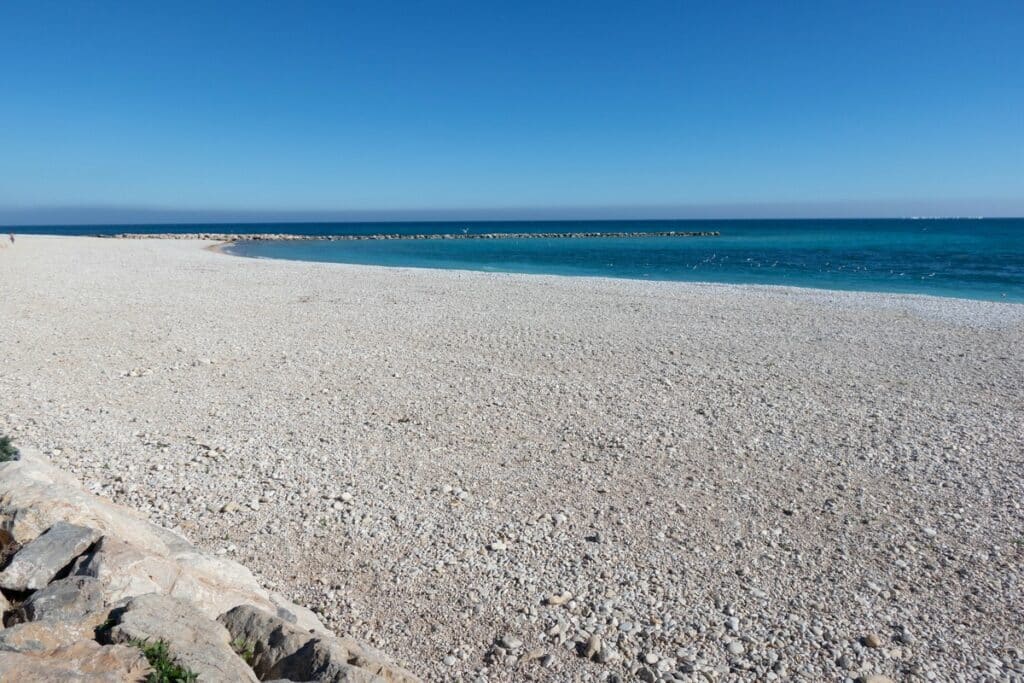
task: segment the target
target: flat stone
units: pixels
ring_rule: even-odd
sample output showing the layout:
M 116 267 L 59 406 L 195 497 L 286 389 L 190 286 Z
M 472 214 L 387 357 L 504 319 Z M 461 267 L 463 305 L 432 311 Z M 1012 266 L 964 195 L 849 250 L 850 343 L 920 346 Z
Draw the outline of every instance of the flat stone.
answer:
M 32 594 L 25 602 L 12 612 L 12 619 L 17 623 L 34 621 L 71 620 L 81 619 L 90 613 L 98 611 L 105 605 L 101 582 L 91 577 L 74 576 L 52 582 L 44 588 Z
M 100 533 L 94 529 L 58 521 L 45 532 L 20 549 L 3 572 L 0 572 L 0 587 L 15 591 L 38 590 L 47 585 L 60 571 L 66 567 L 100 538 Z
M 91 640 L 81 640 L 70 645 L 42 652 L 22 652 L 0 651 L 0 681 L 29 682 L 87 681 L 91 683 L 132 683 L 145 681 L 152 670 L 140 649 L 125 645 L 113 645 L 103 646 Z
M 0 651 L 19 652 L 43 652 L 69 646 L 81 640 L 93 640 L 95 635 L 95 629 L 107 619 L 108 611 L 99 610 L 76 619 L 56 621 L 34 621 L 18 624 L 5 629 L 0 629 Z M 0 681 L 7 680 L 0 677 Z
M 252 668 L 261 679 L 284 678 L 300 681 L 340 682 L 345 681 L 387 681 L 395 683 L 413 683 L 419 680 L 415 676 L 390 662 L 383 654 L 350 638 L 326 637 L 304 631 L 265 611 L 248 605 L 241 605 L 218 617 L 218 621 L 225 626 L 233 641 L 253 649 Z
M 102 632 L 100 637 L 111 643 L 130 643 L 134 641 L 162 641 L 166 643 L 170 658 L 178 665 L 197 674 L 200 680 L 244 682 L 256 683 L 257 679 L 252 669 L 232 650 L 230 634 L 222 625 L 206 617 L 193 605 L 183 600 L 164 595 L 146 594 L 129 600 L 111 611 L 112 626 Z

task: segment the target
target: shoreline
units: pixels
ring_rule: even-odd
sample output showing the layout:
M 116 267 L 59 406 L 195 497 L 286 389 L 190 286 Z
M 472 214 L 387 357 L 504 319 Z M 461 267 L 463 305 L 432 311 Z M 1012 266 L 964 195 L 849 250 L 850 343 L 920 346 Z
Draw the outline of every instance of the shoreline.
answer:
M 331 235 L 306 235 L 286 233 L 121 233 L 111 235 L 97 234 L 88 236 L 107 239 L 214 240 L 229 243 L 252 241 L 382 241 L 465 240 L 536 239 L 570 239 L 625 238 L 637 239 L 653 237 L 668 237 L 689 238 L 721 236 L 718 231 L 626 231 L 606 232 L 596 231 L 580 232 L 460 233 L 429 233 L 415 234 L 393 233 Z
M 1010 299 L 992 299 L 910 292 L 852 289 L 836 289 L 810 286 L 728 282 L 707 280 L 679 280 L 584 274 L 551 273 L 473 269 L 469 268 L 442 268 L 423 266 L 368 264 L 334 261 L 245 255 L 229 251 L 236 242 L 224 241 L 205 247 L 209 251 L 227 256 L 256 261 L 270 261 L 371 268 L 423 271 L 438 273 L 462 273 L 471 274 L 521 276 L 534 278 L 587 279 L 612 282 L 665 284 L 685 286 L 750 288 L 754 291 L 761 289 L 793 294 L 816 293 L 824 296 L 835 294 L 873 296 L 885 298 L 902 297 L 939 302 L 961 302 L 1022 307 L 1021 314 L 1024 315 L 1024 302 Z
M 421 669 L 427 680 L 601 680 L 612 674 L 631 680 L 640 666 L 693 676 L 762 680 L 781 671 L 822 681 L 873 675 L 969 679 L 998 661 L 1022 667 L 1016 625 L 1024 615 L 1018 538 L 1024 493 L 1023 308 L 1009 303 L 833 290 L 399 268 L 285 260 L 218 258 L 207 242 L 20 237 L 14 248 L 0 252 L 0 314 L 7 322 L 5 353 L 0 356 L 0 432 L 44 453 L 95 491 L 190 536 L 204 551 L 244 563 L 269 588 L 314 611 L 330 629 L 351 634 Z

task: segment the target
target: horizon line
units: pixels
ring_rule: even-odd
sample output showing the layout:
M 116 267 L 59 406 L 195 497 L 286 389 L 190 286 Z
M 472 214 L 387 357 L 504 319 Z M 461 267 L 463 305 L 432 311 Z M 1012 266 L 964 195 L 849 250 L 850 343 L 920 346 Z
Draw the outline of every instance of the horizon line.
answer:
M 989 199 L 926 201 L 902 200 L 676 204 L 649 205 L 474 207 L 371 209 L 278 209 L 172 208 L 156 206 L 78 205 L 30 206 L 0 206 L 0 225 L 16 227 L 125 225 L 323 223 L 425 222 L 586 221 L 652 220 L 671 221 L 728 220 L 980 219 L 1024 218 L 1024 200 Z

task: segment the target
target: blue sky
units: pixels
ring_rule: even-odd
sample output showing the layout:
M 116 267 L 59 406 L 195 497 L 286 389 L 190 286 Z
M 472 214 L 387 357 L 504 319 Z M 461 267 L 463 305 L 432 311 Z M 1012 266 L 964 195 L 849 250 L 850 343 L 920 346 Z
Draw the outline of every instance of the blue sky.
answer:
M 489 2 L 82 2 L 0 3 L 0 220 L 25 222 L 287 217 L 599 216 L 1024 214 L 1024 2 L 1006 2 Z

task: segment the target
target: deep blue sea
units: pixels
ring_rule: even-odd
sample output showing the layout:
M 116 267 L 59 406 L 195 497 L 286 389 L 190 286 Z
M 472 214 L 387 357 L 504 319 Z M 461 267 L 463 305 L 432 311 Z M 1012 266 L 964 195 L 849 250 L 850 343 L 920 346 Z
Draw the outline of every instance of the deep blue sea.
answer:
M 458 222 L 346 223 L 229 225 L 59 226 L 14 229 L 18 232 L 53 234 L 94 234 L 124 232 L 230 232 L 314 234 L 440 233 L 627 232 L 676 230 L 721 232 L 717 237 L 685 238 L 674 237 L 470 240 L 306 241 L 237 243 L 229 251 L 240 256 L 396 266 L 507 272 L 600 276 L 639 279 L 780 285 L 848 290 L 912 293 L 1024 303 L 1024 219 L 864 219 L 860 220 L 737 220 Z

